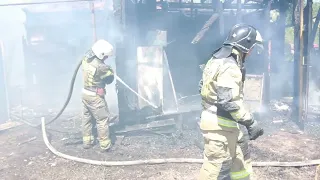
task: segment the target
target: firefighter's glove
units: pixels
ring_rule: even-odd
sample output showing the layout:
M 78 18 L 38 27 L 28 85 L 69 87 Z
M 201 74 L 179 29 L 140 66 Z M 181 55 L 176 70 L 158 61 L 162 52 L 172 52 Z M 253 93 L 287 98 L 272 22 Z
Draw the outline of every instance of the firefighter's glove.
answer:
M 246 126 L 246 128 L 247 128 L 250 140 L 254 140 L 258 138 L 260 136 L 264 134 L 264 130 L 260 127 L 259 126 L 257 121 L 255 120 L 252 121 L 254 122 L 250 125 Z

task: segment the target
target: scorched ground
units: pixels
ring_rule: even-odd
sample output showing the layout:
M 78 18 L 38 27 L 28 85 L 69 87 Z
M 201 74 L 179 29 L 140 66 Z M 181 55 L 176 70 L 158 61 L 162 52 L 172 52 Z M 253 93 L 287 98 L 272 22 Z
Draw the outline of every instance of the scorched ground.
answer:
M 171 164 L 118 167 L 110 167 L 96 166 L 79 163 L 57 157 L 48 150 L 43 142 L 41 132 L 27 126 L 23 125 L 12 129 L 0 132 L 0 179 L 7 180 L 79 180 L 83 179 L 88 180 L 130 180 L 134 179 L 157 180 L 196 180 L 200 169 L 201 164 Z M 190 118 L 184 127 L 183 137 L 178 138 L 161 134 L 146 133 L 140 134 L 132 134 L 124 137 L 118 136 L 116 143 L 111 152 L 107 153 L 99 153 L 97 145 L 93 149 L 85 150 L 81 147 L 80 121 L 79 113 L 68 113 L 49 128 L 58 129 L 64 132 L 70 132 L 68 134 L 51 131 L 48 135 L 51 140 L 52 145 L 59 151 L 70 155 L 97 160 L 132 160 L 154 158 L 202 158 L 202 152 L 195 144 L 195 138 L 197 135 L 195 128 L 191 125 L 193 120 Z M 320 121 L 312 120 L 306 124 L 306 128 L 305 132 L 301 132 L 287 117 L 286 112 L 278 112 L 274 108 L 272 112 L 260 122 L 265 126 L 266 134 L 257 140 L 251 143 L 251 147 L 252 157 L 254 161 L 300 161 L 320 158 L 320 135 Z M 316 166 L 293 168 L 271 167 L 254 167 L 254 175 L 253 179 L 262 180 L 314 180 L 316 172 Z

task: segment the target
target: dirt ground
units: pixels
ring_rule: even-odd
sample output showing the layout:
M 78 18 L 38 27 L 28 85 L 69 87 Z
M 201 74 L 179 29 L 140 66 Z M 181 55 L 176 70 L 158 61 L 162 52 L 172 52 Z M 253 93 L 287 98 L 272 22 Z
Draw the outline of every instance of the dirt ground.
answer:
M 7 180 L 95 180 L 131 180 L 135 179 L 158 180 L 196 180 L 201 166 L 200 164 L 171 164 L 118 167 L 106 167 L 89 165 L 75 162 L 58 157 L 52 154 L 46 147 L 42 139 L 41 132 L 24 125 L 9 130 L 0 132 L 0 179 Z M 202 152 L 194 143 L 197 133 L 193 127 L 186 125 L 183 134 L 184 136 L 179 139 L 173 138 L 172 136 L 149 134 L 122 137 L 118 137 L 116 143 L 111 152 L 105 153 L 99 153 L 97 145 L 93 149 L 83 150 L 81 145 L 80 120 L 77 114 L 65 116 L 49 128 L 58 129 L 65 132 L 69 132 L 72 134 L 63 134 L 51 131 L 50 137 L 52 145 L 58 150 L 66 154 L 75 156 L 97 160 L 132 160 L 154 158 L 184 157 L 189 158 L 202 158 Z M 320 159 L 320 141 L 319 137 L 320 129 L 320 120 L 315 120 L 307 123 L 305 132 L 301 132 L 294 124 L 285 118 L 286 115 L 282 113 L 271 113 L 260 121 L 266 130 L 266 134 L 257 140 L 250 143 L 253 161 L 296 161 Z M 271 167 L 254 167 L 254 174 L 252 179 L 263 180 L 315 180 L 316 166 L 293 168 Z

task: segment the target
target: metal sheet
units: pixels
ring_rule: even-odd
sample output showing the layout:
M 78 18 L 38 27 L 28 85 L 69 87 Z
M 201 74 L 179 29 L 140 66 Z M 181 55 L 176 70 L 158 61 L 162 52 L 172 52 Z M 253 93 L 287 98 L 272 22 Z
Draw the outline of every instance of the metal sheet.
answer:
M 160 107 L 163 103 L 163 48 L 158 46 L 152 46 L 148 47 L 137 47 L 137 73 L 138 93 L 150 102 L 156 106 Z M 138 103 L 140 109 L 146 106 L 150 106 L 146 102 L 139 98 Z
M 246 80 L 244 86 L 244 97 L 245 105 L 251 112 L 255 111 L 259 111 L 261 107 L 262 103 L 263 87 L 263 79 L 264 81 L 263 75 L 257 75 L 247 74 L 246 76 Z

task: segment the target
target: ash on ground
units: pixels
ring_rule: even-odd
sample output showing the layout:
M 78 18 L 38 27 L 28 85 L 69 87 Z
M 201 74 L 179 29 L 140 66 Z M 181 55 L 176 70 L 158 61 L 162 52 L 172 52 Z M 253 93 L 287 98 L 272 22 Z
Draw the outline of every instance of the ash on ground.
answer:
M 78 180 L 82 179 L 91 180 L 130 180 L 134 179 L 157 180 L 196 180 L 198 176 L 201 164 L 175 164 L 147 165 L 120 167 L 110 167 L 96 166 L 74 162 L 55 156 L 45 147 L 40 130 L 23 125 L 9 130 L 0 132 L 0 171 L 1 179 L 10 180 L 30 179 L 39 180 L 45 179 L 48 180 Z M 97 144 L 93 149 L 85 150 L 81 147 L 80 111 L 76 112 L 66 112 L 58 121 L 48 127 L 57 131 L 50 130 L 48 134 L 52 144 L 55 148 L 61 152 L 69 155 L 97 160 L 113 161 L 120 160 L 134 160 L 156 158 L 202 158 L 202 151 L 196 142 L 201 142 L 201 136 L 197 127 L 197 120 L 198 114 L 190 115 L 184 118 L 184 122 L 182 136 L 174 136 L 169 134 L 141 132 L 137 134 L 130 134 L 123 136 L 117 136 L 115 144 L 111 152 L 105 153 L 100 153 Z M 269 107 L 270 111 L 262 116 L 260 122 L 265 130 L 266 134 L 255 141 L 250 142 L 252 157 L 253 161 L 302 161 L 316 159 L 320 159 L 320 133 L 320 121 L 315 117 L 305 122 L 305 130 L 301 131 L 297 125 L 290 120 L 290 104 L 278 101 L 273 101 Z M 311 166 L 307 167 L 294 168 L 270 167 L 254 167 L 254 174 L 252 179 L 263 180 L 314 180 L 316 172 L 316 166 Z

